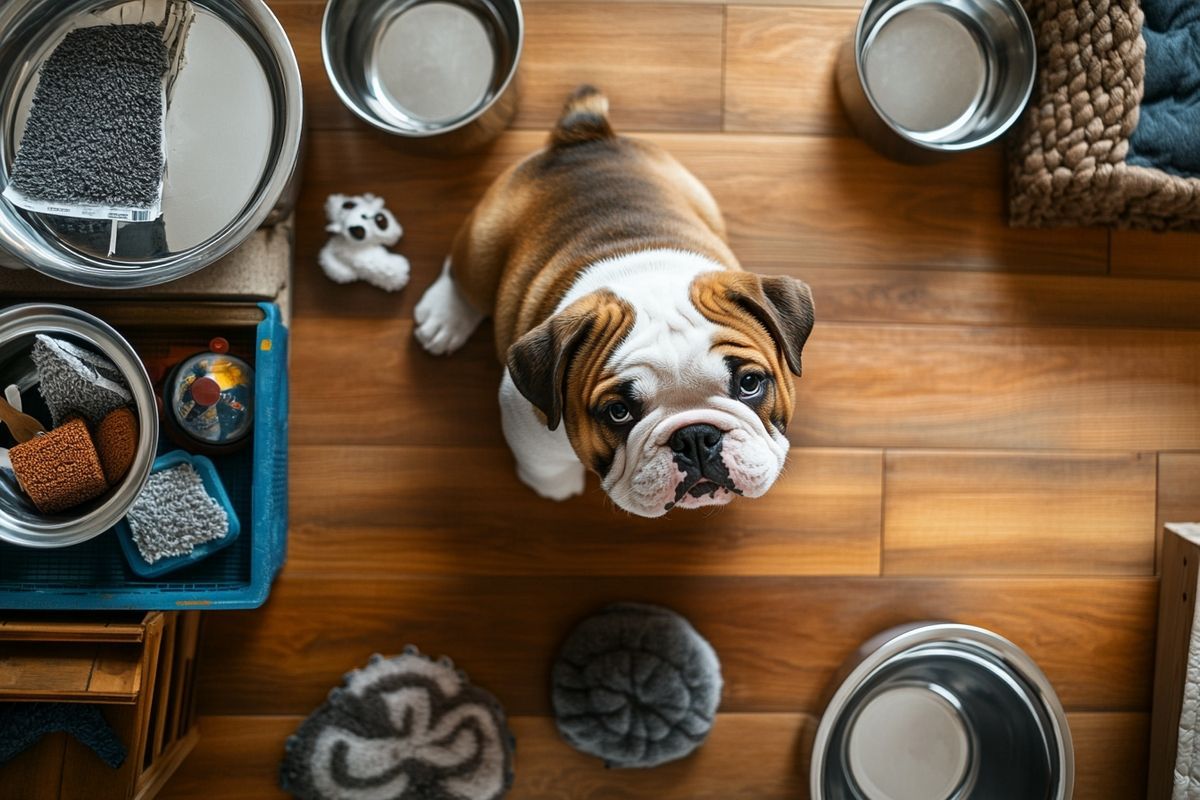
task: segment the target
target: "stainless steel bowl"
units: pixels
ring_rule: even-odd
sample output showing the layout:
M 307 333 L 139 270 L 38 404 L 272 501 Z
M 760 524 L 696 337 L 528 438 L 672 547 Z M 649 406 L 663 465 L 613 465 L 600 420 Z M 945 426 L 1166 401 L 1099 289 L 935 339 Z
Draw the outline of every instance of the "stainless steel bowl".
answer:
M 185 46 L 186 62 L 172 89 L 167 115 L 167 168 L 162 218 L 149 222 L 120 224 L 115 253 L 109 254 L 110 224 L 26 212 L 0 199 L 0 246 L 22 264 L 69 283 L 100 288 L 135 288 L 163 283 L 202 269 L 233 250 L 258 228 L 292 207 L 298 187 L 303 121 L 301 82 L 297 62 L 283 29 L 262 0 L 192 0 L 195 16 Z M 141 0 L 8 0 L 0 5 L 0 185 L 7 185 L 42 64 L 66 34 L 77 27 L 118 22 L 153 21 L 164 3 Z
M 157 408 L 151 382 L 141 360 L 127 341 L 109 325 L 94 316 L 67 305 L 30 305 L 12 306 L 0 312 L 0 386 L 17 384 L 28 404 L 35 397 L 36 375 L 28 355 L 37 334 L 42 333 L 72 340 L 104 355 L 116 365 L 130 388 L 139 425 L 138 445 L 133 465 L 118 485 L 96 500 L 58 515 L 43 515 L 6 479 L 0 477 L 0 540 L 27 547 L 48 548 L 64 547 L 86 541 L 109 529 L 124 516 L 145 484 L 153 464 L 158 438 Z
M 1032 26 L 1018 0 L 867 0 L 853 35 L 842 47 L 837 67 L 837 84 L 844 107 L 859 134 L 882 154 L 900 161 L 921 163 L 985 145 L 1000 137 L 1019 117 L 1031 94 L 1036 75 L 1036 45 Z
M 517 110 L 517 75 L 523 43 L 524 23 L 519 0 L 330 0 L 323 21 L 322 50 L 327 73 L 338 96 L 353 113 L 377 128 L 435 149 L 454 152 L 476 148 L 491 140 L 506 128 Z
M 843 667 L 816 733 L 809 786 L 815 800 L 1069 800 L 1073 789 L 1073 749 L 1066 716 L 1049 682 L 1033 661 L 1014 644 L 996 634 L 977 627 L 947 623 L 918 623 L 888 630 L 867 642 Z

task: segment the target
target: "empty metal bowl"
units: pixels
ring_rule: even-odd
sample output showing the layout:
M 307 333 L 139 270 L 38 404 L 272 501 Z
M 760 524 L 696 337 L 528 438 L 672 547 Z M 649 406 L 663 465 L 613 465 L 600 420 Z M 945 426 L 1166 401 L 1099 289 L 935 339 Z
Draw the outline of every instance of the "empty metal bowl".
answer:
M 0 476 L 0 540 L 27 547 L 48 548 L 63 547 L 87 541 L 112 527 L 123 518 L 147 480 L 154 460 L 158 437 L 157 407 L 151 382 L 141 360 L 128 342 L 113 327 L 94 316 L 66 305 L 16 305 L 0 312 L 0 386 L 16 385 L 21 390 L 27 412 L 32 413 L 45 425 L 51 423 L 47 412 L 37 409 L 37 376 L 28 354 L 38 333 L 73 341 L 105 356 L 119 369 L 133 396 L 133 407 L 138 420 L 139 433 L 135 461 L 121 482 L 99 498 L 60 514 L 42 515 L 14 484 L 10 476 Z
M 1045 676 L 1025 653 L 1003 637 L 981 628 L 947 623 L 922 623 L 891 629 L 868 641 L 843 667 L 838 684 L 826 708 L 816 734 L 811 769 L 811 796 L 818 800 L 1069 800 L 1073 789 L 1073 750 L 1065 713 Z
M 338 96 L 353 113 L 377 128 L 406 139 L 425 142 L 438 150 L 460 151 L 478 147 L 494 138 L 506 128 L 516 112 L 516 78 L 523 42 L 524 24 L 519 0 L 330 0 L 323 20 L 322 49 L 327 72 Z
M 137 288 L 163 283 L 200 270 L 229 253 L 261 227 L 291 210 L 298 188 L 303 119 L 301 83 L 297 62 L 283 29 L 262 0 L 191 0 L 192 22 L 188 30 L 182 68 L 171 84 L 165 122 L 166 168 L 161 217 L 153 221 L 118 224 L 114 250 L 109 220 L 84 220 L 25 211 L 0 198 L 0 247 L 19 263 L 66 282 L 98 288 Z M 133 0 L 7 0 L 0 4 L 0 186 L 7 185 L 38 83 L 40 67 L 67 34 L 75 28 L 114 23 L 159 22 L 165 4 Z
M 902 162 L 926 162 L 984 145 L 997 139 L 1015 122 L 1028 102 L 1036 76 L 1036 45 L 1032 25 L 1018 0 L 867 0 L 853 35 L 842 47 L 837 67 L 837 85 L 844 106 L 859 135 L 883 154 Z

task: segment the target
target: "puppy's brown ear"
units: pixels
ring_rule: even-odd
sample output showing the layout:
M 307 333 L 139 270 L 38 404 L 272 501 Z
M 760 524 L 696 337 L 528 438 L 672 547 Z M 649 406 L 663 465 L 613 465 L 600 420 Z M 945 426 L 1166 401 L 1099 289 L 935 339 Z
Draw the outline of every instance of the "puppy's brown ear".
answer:
M 544 414 L 548 429 L 554 431 L 561 422 L 567 370 L 571 360 L 591 329 L 591 320 L 588 315 L 568 314 L 564 312 L 553 316 L 525 334 L 509 348 L 506 359 L 509 372 L 519 392 Z
M 801 353 L 815 322 L 813 299 L 810 287 L 804 282 L 789 276 L 761 276 L 746 272 L 719 273 L 726 283 L 726 292 L 729 299 L 757 320 L 777 343 L 791 371 L 798 376 L 802 374 Z
M 554 431 L 562 421 L 570 366 L 584 353 L 589 353 L 583 365 L 597 371 L 633 323 L 633 312 L 626 302 L 607 291 L 600 291 L 585 296 L 526 333 L 509 348 L 506 359 L 508 369 L 518 391 L 545 415 L 548 428 Z

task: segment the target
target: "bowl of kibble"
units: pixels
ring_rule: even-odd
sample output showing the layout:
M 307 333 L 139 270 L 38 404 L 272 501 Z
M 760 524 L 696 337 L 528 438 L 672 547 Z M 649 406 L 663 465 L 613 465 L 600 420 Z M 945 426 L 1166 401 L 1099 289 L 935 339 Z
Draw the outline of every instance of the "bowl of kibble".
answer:
M 131 345 L 113 328 L 95 316 L 69 306 L 42 304 L 13 306 L 0 312 L 0 471 L 0 540 L 27 547 L 50 548 L 72 546 L 105 532 L 123 518 L 145 485 L 153 464 L 158 437 L 157 405 L 147 371 Z

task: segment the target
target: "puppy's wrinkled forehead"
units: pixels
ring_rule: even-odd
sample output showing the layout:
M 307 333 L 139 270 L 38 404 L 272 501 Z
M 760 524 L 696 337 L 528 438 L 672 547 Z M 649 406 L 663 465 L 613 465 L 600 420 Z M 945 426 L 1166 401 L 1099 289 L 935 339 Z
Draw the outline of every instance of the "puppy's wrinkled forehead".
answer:
M 746 273 L 711 273 L 696 277 L 690 288 L 691 301 L 703 316 L 717 328 L 711 346 L 728 367 L 732 383 L 737 384 L 743 376 L 749 374 L 760 375 L 769 381 L 769 390 L 756 408 L 765 422 L 783 430 L 792 416 L 794 400 L 794 386 L 790 378 L 790 368 L 784 334 L 777 330 L 758 313 L 756 296 L 762 293 L 755 287 L 759 277 Z M 799 374 L 798 362 L 794 372 Z

